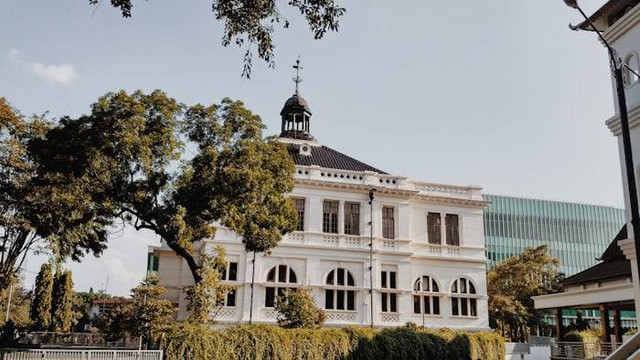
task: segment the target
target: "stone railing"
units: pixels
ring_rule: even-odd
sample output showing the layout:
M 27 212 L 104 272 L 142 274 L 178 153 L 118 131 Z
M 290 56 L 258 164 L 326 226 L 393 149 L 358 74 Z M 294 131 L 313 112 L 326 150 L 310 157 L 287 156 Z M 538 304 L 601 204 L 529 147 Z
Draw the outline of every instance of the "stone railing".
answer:
M 371 241 L 369 236 L 350 235 L 340 234 L 312 233 L 294 232 L 286 235 L 283 239 L 282 244 L 319 246 L 343 248 L 354 249 L 368 249 Z M 410 251 L 409 247 L 410 241 L 402 239 L 395 239 L 373 238 L 374 250 L 395 251 Z
M 478 186 L 467 186 L 449 185 L 421 182 L 411 182 L 414 189 L 419 191 L 423 195 L 451 197 L 474 200 L 483 200 L 481 193 L 482 188 Z
M 357 311 L 337 311 L 325 310 L 326 316 L 326 321 L 330 323 L 355 323 L 357 320 L 357 315 L 358 315 Z
M 380 313 L 380 321 L 384 323 L 396 323 L 400 322 L 400 314 L 396 313 Z
M 407 177 L 389 175 L 368 171 L 362 172 L 343 170 L 321 168 L 317 166 L 297 166 L 294 178 L 304 180 L 326 181 L 336 183 L 355 185 L 361 185 L 369 187 L 381 187 L 393 189 L 397 189 L 412 190 L 407 185 Z
M 411 249 L 414 253 L 426 256 L 451 257 L 460 257 L 484 259 L 486 258 L 484 248 L 470 247 L 446 245 L 442 245 L 419 243 L 411 243 Z

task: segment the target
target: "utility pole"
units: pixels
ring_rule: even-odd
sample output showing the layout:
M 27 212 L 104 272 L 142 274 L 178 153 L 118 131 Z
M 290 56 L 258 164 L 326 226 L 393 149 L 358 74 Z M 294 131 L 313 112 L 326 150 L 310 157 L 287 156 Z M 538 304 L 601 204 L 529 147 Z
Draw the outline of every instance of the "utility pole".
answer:
M 13 286 L 14 288 L 14 286 L 12 282 L 9 288 L 9 292 L 7 305 L 5 318 L 5 322 L 6 324 L 9 320 L 10 314 L 10 310 L 12 298 Z
M 253 307 L 254 293 L 254 289 L 255 271 L 256 251 L 253 251 L 252 270 L 251 288 L 250 301 L 250 313 L 249 324 L 252 324 Z
M 369 243 L 370 251 L 370 264 L 369 268 L 370 276 L 370 310 L 371 322 L 370 327 L 373 328 L 374 326 L 374 307 L 373 309 L 374 304 L 373 285 L 373 207 L 374 193 L 375 189 L 371 189 L 369 192 L 370 217 L 370 223 L 369 221 L 370 231 L 370 245 Z

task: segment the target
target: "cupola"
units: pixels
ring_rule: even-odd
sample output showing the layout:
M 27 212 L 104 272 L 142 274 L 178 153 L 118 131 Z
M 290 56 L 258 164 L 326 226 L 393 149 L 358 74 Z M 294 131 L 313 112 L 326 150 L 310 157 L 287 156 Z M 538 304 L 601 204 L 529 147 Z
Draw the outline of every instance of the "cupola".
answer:
M 296 77 L 292 79 L 296 83 L 294 95 L 289 98 L 285 103 L 280 113 L 282 121 L 281 132 L 280 137 L 304 140 L 314 140 L 313 136 L 310 133 L 310 118 L 312 114 L 309 106 L 307 102 L 299 93 L 299 83 L 302 81 L 299 75 L 299 71 L 302 69 L 299 58 L 293 67 L 296 71 Z

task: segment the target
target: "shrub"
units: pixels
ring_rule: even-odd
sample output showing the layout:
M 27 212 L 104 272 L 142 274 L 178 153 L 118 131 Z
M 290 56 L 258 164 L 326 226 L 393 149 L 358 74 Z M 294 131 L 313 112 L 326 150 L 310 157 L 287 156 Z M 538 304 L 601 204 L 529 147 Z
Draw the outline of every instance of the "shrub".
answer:
M 283 295 L 278 297 L 276 305 L 276 310 L 278 314 L 277 320 L 279 325 L 285 328 L 304 328 L 311 329 L 320 327 L 324 323 L 326 315 L 324 311 L 316 306 L 315 301 L 309 289 L 305 288 L 299 288 L 295 290 L 287 290 Z
M 448 330 L 427 330 L 416 328 L 401 328 L 378 330 L 354 327 L 348 327 L 340 329 L 287 329 L 266 325 L 245 325 L 232 327 L 224 330 L 212 330 L 204 325 L 194 324 L 179 324 L 170 328 L 165 337 L 162 346 L 168 359 L 195 359 L 216 360 L 220 359 L 295 360 L 328 360 L 335 359 L 358 360 L 391 359 L 425 359 L 454 360 L 505 359 L 504 339 L 496 333 L 490 332 L 472 333 Z

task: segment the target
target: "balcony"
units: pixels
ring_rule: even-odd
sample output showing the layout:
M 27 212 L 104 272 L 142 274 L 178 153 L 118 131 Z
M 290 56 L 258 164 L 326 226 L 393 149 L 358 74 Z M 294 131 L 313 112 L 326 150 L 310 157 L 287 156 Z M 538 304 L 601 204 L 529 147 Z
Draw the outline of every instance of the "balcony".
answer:
M 302 232 L 293 232 L 285 236 L 281 242 L 282 245 L 303 245 L 307 246 L 352 249 L 368 250 L 371 238 L 368 236 L 337 234 Z M 379 238 L 373 237 L 373 246 L 374 250 L 383 251 L 410 251 L 410 240 L 400 239 L 391 239 Z

